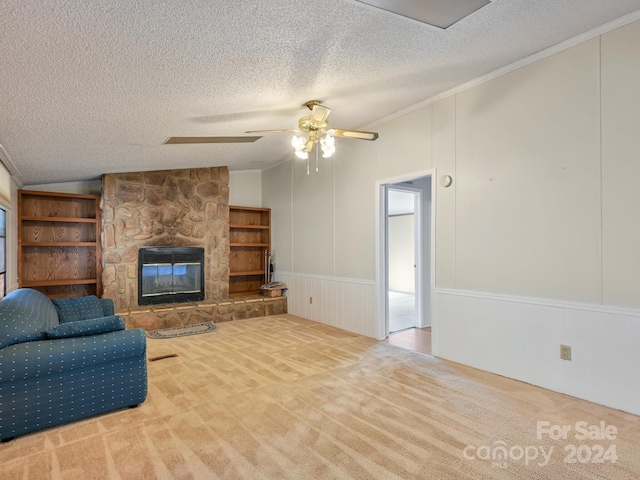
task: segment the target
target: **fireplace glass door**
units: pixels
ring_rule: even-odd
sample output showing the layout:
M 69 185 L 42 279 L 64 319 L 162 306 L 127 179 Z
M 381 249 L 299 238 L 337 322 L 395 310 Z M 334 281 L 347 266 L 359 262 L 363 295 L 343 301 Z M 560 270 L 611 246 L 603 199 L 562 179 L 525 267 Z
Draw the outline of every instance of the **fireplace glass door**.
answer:
M 203 286 L 204 278 L 203 265 L 204 253 L 202 248 L 157 248 L 141 249 L 139 255 L 139 304 L 176 303 L 203 300 L 205 295 Z
M 178 263 L 174 264 L 165 263 L 161 264 L 145 264 L 142 268 L 142 296 L 171 295 L 183 293 L 196 293 L 201 291 L 201 265 L 198 263 Z

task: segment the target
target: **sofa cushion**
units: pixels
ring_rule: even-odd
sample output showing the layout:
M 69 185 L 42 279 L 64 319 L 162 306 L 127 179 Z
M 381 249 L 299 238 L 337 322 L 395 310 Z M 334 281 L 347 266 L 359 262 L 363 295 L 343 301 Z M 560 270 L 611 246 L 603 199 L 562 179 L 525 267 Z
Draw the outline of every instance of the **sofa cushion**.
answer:
M 89 336 L 55 339 L 17 344 L 0 350 L 0 383 L 3 389 L 8 385 L 1 382 L 23 381 L 30 378 L 41 377 L 45 379 L 39 387 L 44 389 L 51 388 L 47 385 L 46 376 L 69 372 L 72 380 L 74 371 L 80 370 L 102 364 L 113 364 L 125 359 L 141 357 L 145 358 L 146 346 L 146 339 L 145 332 L 140 329 L 134 329 Z M 102 374 L 91 380 L 97 384 L 105 380 Z M 66 409 L 66 404 L 59 397 L 59 408 Z M 0 415 L 0 426 L 3 421 Z
M 100 334 L 117 331 L 124 330 L 125 326 L 124 321 L 118 316 L 112 316 L 83 320 L 75 322 L 66 322 L 52 328 L 45 332 L 48 338 L 57 338 L 76 337 Z
M 98 318 L 105 316 L 102 304 L 96 296 L 90 294 L 90 296 L 54 299 L 52 301 L 57 310 L 60 323 L 73 322 L 77 322 L 83 320 Z
M 26 288 L 21 288 L 7 295 L 0 303 L 0 348 L 19 343 L 44 339 L 46 330 L 58 324 L 58 317 L 56 309 L 50 299 L 37 290 Z

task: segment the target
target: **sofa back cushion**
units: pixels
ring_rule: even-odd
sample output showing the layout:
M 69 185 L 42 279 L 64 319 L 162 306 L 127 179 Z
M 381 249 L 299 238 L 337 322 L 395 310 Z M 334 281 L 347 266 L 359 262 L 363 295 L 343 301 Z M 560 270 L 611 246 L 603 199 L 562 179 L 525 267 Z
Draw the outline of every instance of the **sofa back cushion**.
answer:
M 113 311 L 109 312 L 104 312 L 103 303 L 98 297 L 92 295 L 90 296 L 67 298 L 53 299 L 53 303 L 57 310 L 60 323 L 75 322 L 90 319 L 98 318 L 109 315 L 113 315 Z
M 45 331 L 55 326 L 59 323 L 57 312 L 51 300 L 39 291 L 27 288 L 21 288 L 7 295 L 0 303 L 0 348 L 24 342 L 40 340 L 45 338 Z

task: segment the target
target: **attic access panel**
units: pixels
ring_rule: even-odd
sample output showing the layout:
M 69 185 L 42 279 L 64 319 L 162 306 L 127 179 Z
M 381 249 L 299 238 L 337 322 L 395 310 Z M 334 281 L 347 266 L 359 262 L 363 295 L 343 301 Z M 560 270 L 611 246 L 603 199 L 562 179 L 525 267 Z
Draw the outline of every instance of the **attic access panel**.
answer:
M 445 29 L 459 21 L 482 7 L 490 3 L 490 0 L 405 0 L 401 2 L 394 0 L 356 0 L 358 1 L 383 10 L 403 16 L 434 26 Z
M 212 136 L 208 137 L 169 137 L 163 144 L 195 144 L 218 143 L 252 143 L 261 138 L 261 136 Z

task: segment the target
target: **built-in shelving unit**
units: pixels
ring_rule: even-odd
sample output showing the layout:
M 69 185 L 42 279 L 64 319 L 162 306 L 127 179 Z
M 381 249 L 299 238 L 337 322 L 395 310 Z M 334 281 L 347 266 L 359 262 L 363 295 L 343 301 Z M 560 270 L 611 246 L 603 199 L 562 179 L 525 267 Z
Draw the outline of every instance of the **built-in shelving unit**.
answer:
M 23 190 L 18 190 L 18 281 L 20 287 L 30 287 L 41 291 L 52 298 L 91 295 L 101 296 L 101 212 L 99 206 L 100 196 Z
M 270 209 L 266 208 L 252 207 L 230 206 L 230 222 L 229 226 L 230 234 L 230 266 L 229 295 L 234 296 L 240 296 L 256 294 L 260 294 L 260 286 L 266 282 L 268 255 L 271 246 L 270 223 Z

